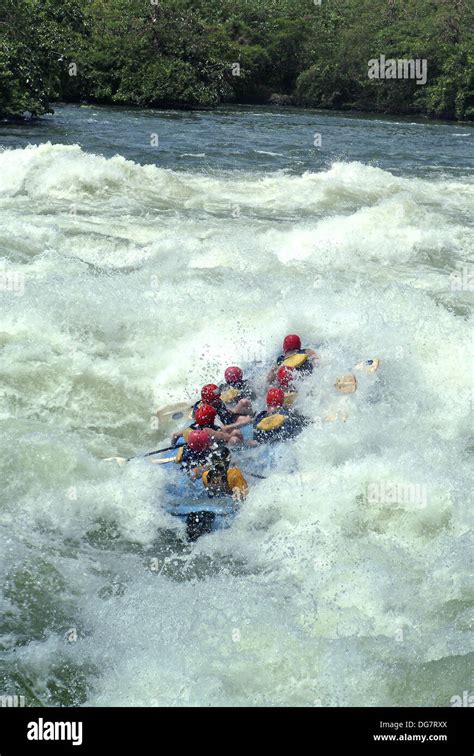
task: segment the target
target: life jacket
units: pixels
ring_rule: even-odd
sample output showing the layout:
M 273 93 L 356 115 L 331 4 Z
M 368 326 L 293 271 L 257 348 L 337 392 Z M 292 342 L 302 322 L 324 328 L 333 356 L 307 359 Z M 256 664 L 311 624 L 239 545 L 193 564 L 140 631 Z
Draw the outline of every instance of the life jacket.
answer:
M 255 419 L 254 426 L 255 430 L 267 433 L 281 428 L 288 420 L 288 413 L 284 408 L 280 408 L 270 414 L 266 412 L 260 413 Z
M 257 442 L 264 443 L 272 443 L 294 437 L 302 430 L 307 421 L 304 417 L 284 407 L 281 407 L 270 413 L 264 411 L 258 414 L 254 421 L 254 438 Z
M 309 374 L 313 371 L 313 364 L 309 357 L 307 350 L 301 349 L 292 354 L 287 357 L 284 354 L 279 356 L 277 360 L 277 365 L 294 368 L 296 371 Z
M 227 404 L 236 403 L 243 397 L 241 392 L 238 388 L 226 385 L 223 387 L 221 387 L 220 400 Z
M 231 385 L 226 383 L 222 384 L 219 388 L 220 398 L 224 403 L 228 404 L 237 403 L 240 399 L 245 398 L 252 399 L 256 397 L 248 381 L 244 379 Z
M 245 479 L 239 468 L 229 468 L 224 478 L 223 474 L 220 474 L 213 470 L 205 471 L 202 476 L 202 480 L 210 498 L 222 496 L 228 496 L 233 494 L 235 488 L 245 492 L 248 487 Z

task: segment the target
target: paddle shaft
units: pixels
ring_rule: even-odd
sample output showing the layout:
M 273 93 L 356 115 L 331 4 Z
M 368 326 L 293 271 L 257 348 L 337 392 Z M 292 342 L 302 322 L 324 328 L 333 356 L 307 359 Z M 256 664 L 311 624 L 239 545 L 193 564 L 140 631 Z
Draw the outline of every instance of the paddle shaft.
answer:
M 127 462 L 133 460 L 131 459 L 139 458 L 143 458 L 154 455 L 155 454 L 167 451 L 175 450 L 178 447 L 174 446 L 169 446 L 171 447 L 164 448 L 162 449 L 149 452 L 142 455 L 138 455 L 127 459 Z

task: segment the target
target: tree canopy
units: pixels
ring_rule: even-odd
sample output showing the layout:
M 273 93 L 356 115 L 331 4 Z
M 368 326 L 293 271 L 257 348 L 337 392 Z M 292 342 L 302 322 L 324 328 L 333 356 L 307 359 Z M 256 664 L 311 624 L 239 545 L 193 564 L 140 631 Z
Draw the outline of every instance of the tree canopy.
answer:
M 167 107 L 212 107 L 222 103 L 286 102 L 307 107 L 347 109 L 471 120 L 474 116 L 474 5 L 466 0 L 225 0 L 223 0 L 0 0 L 0 117 L 13 117 L 28 113 L 38 116 L 50 111 L 55 100 Z M 368 78 L 368 61 L 383 55 L 387 59 L 422 59 L 427 61 L 427 82 L 421 86 L 415 79 Z

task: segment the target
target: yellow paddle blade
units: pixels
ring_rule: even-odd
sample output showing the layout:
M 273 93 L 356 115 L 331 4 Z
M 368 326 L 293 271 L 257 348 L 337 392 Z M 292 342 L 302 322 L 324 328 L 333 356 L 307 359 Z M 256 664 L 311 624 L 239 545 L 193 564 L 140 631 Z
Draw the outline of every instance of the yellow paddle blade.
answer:
M 180 427 L 184 423 L 186 423 L 190 409 L 190 402 L 180 402 L 175 404 L 171 404 L 164 407 L 159 408 L 154 416 L 152 416 L 152 426 L 155 430 L 160 429 L 161 434 L 166 436 L 170 435 Z
M 178 421 L 183 419 L 189 410 L 190 406 L 190 402 L 182 402 L 166 406 L 157 410 L 156 414 L 160 422 L 161 423 Z
M 357 389 L 357 382 L 355 376 L 351 374 L 347 374 L 337 379 L 336 383 L 334 384 L 337 390 L 345 394 L 350 394 L 354 393 Z
M 378 369 L 380 365 L 380 361 L 377 357 L 372 359 L 363 361 L 357 364 L 354 369 L 363 371 L 367 373 L 375 373 Z

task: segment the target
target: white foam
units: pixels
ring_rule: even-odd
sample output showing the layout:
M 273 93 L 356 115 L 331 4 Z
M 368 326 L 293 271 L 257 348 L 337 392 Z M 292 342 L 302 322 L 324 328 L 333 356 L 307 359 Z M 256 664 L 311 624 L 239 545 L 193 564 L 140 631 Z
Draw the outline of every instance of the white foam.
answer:
M 87 701 L 94 704 L 361 705 L 445 705 L 463 683 L 463 664 L 452 661 L 449 681 L 438 662 L 467 654 L 468 489 L 470 480 L 466 444 L 470 414 L 469 322 L 456 309 L 469 307 L 467 292 L 451 292 L 449 272 L 466 264 L 473 234 L 465 222 L 473 203 L 473 184 L 466 180 L 433 181 L 400 177 L 360 163 L 335 163 L 328 171 L 300 176 L 179 173 L 83 153 L 79 147 L 45 145 L 0 153 L 0 241 L 5 265 L 26 275 L 23 298 L 1 293 L 1 413 L 9 428 L 0 435 L 1 519 L 8 537 L 8 570 L 38 552 L 66 578 L 64 590 L 86 630 L 69 652 L 73 664 L 96 664 Z M 150 423 L 156 407 L 193 397 L 204 381 L 221 379 L 226 364 L 270 363 L 287 331 L 299 332 L 321 352 L 321 366 L 302 390 L 302 405 L 314 419 L 337 411 L 348 413 L 347 421 L 312 426 L 285 452 L 278 473 L 255 485 L 232 530 L 200 540 L 191 554 L 183 553 L 163 530 L 182 527 L 160 508 L 164 472 L 138 460 L 121 469 L 98 458 L 159 447 L 163 439 Z M 426 487 L 427 505 L 368 502 L 367 485 L 394 481 Z M 366 357 L 381 358 L 379 376 L 359 376 L 359 391 L 343 398 L 333 388 L 335 378 Z M 23 649 L 22 661 L 41 677 L 58 650 L 53 640 Z M 105 525 L 116 530 L 101 547 L 95 543 Z M 162 573 L 148 568 L 155 555 Z

